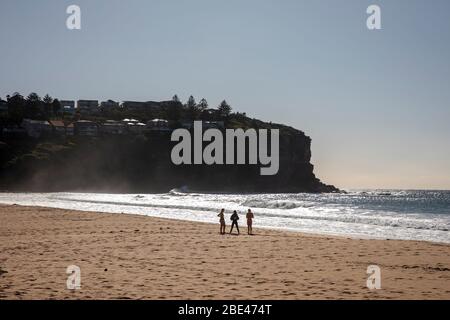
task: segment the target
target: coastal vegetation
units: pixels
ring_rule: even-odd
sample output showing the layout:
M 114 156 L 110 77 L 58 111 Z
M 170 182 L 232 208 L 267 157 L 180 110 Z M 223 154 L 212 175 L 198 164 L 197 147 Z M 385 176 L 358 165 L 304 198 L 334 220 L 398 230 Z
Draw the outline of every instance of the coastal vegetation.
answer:
M 197 102 L 192 96 L 183 104 L 176 94 L 171 100 L 156 102 L 144 102 L 142 108 L 128 108 L 126 103 L 103 103 L 90 110 L 66 112 L 58 99 L 54 99 L 47 94 L 43 99 L 33 92 L 26 97 L 16 93 L 6 98 L 7 109 L 0 114 L 0 189 L 7 190 L 45 191 L 79 190 L 125 192 L 165 192 L 183 185 L 191 190 L 211 192 L 337 192 L 335 187 L 323 184 L 314 174 L 311 159 L 311 139 L 301 131 L 285 125 L 262 121 L 233 110 L 225 100 L 215 108 L 210 108 L 205 98 Z M 221 130 L 229 129 L 278 129 L 280 134 L 280 147 L 279 172 L 273 176 L 260 176 L 260 164 L 231 165 L 205 165 L 193 166 L 173 164 L 169 156 L 175 143 L 170 140 L 170 132 L 175 129 L 185 127 L 196 120 L 200 120 L 214 125 Z M 80 121 L 88 121 L 100 126 L 110 121 L 136 120 L 143 124 L 142 130 L 136 131 L 129 130 L 121 134 L 111 134 L 100 131 L 94 135 L 60 134 L 53 130 L 38 137 L 31 137 L 25 134 L 19 134 L 24 119 L 52 121 L 61 121 L 66 125 Z M 167 122 L 167 128 L 160 130 L 143 125 L 156 120 Z M 19 133 L 15 134 L 14 127 Z

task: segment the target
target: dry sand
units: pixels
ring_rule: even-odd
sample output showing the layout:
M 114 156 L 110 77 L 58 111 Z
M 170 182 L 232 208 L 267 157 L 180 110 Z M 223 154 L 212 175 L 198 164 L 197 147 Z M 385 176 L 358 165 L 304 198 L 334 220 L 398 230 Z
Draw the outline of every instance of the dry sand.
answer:
M 415 241 L 360 240 L 257 229 L 257 218 L 255 222 L 255 236 L 246 236 L 242 226 L 240 236 L 218 235 L 219 225 L 162 219 L 140 216 L 85 212 L 47 208 L 0 205 L 0 299 L 243 299 L 450 299 L 450 245 Z M 81 290 L 71 291 L 66 288 L 66 267 L 72 263 L 81 267 Z M 381 268 L 382 290 L 370 290 L 366 287 L 367 265 L 376 264 Z

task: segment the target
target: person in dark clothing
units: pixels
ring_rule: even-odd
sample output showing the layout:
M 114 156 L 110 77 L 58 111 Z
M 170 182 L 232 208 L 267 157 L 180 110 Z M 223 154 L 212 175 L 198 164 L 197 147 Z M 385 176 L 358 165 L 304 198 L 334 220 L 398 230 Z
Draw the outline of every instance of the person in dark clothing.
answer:
M 233 213 L 230 218 L 232 222 L 230 233 L 231 234 L 233 230 L 233 228 L 235 225 L 237 230 L 239 236 L 239 233 L 240 235 L 238 224 L 239 217 L 235 209 L 233 212 Z

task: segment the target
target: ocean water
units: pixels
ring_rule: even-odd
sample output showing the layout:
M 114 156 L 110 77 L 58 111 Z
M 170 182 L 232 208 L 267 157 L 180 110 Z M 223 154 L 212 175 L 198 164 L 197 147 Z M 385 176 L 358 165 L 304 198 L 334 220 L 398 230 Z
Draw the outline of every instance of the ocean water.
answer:
M 173 190 L 165 194 L 116 194 L 94 193 L 0 193 L 0 203 L 8 204 L 31 205 L 102 212 L 135 214 L 185 220 L 218 223 L 217 213 L 222 208 L 226 208 L 227 224 L 232 210 L 237 210 L 241 215 L 241 223 L 245 228 L 245 212 L 250 207 L 255 214 L 254 227 L 289 230 L 309 233 L 346 236 L 356 238 L 421 240 L 445 243 L 450 243 L 450 191 L 365 190 L 351 191 L 345 194 L 205 194 L 184 192 Z

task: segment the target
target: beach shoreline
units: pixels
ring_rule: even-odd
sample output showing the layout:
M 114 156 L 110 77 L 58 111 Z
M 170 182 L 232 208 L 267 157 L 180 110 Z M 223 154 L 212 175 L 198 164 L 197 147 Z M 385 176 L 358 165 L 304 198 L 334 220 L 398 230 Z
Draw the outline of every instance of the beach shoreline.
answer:
M 254 236 L 248 236 L 244 219 L 240 220 L 241 236 L 219 235 L 219 224 L 159 218 L 140 215 L 92 212 L 40 207 L 12 205 L 0 205 L 0 299 L 278 299 L 450 299 L 450 244 L 408 240 L 380 240 L 302 233 L 293 231 L 258 228 L 257 219 L 254 224 Z M 68 290 L 66 269 L 71 264 L 81 268 L 81 290 Z M 369 265 L 378 265 L 381 270 L 381 290 L 369 290 L 366 285 L 368 276 L 366 272 Z M 227 220 L 227 232 L 230 226 Z

